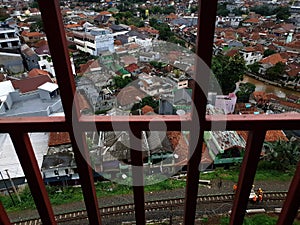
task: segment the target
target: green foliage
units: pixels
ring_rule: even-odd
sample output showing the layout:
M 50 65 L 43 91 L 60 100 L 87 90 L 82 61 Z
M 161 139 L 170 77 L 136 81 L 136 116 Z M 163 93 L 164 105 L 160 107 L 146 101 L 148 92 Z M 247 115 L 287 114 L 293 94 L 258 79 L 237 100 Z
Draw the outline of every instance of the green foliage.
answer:
M 168 14 L 177 12 L 176 11 L 176 10 L 174 6 L 168 6 L 164 8 L 162 12 L 164 14 Z
M 217 9 L 217 15 L 222 16 L 228 16 L 229 12 L 230 11 L 226 9 L 226 5 L 228 4 L 224 3 L 222 4 L 218 4 Z
M 223 55 L 218 55 L 213 57 L 212 62 L 212 70 L 222 90 L 223 94 L 227 94 L 234 91 L 236 87 L 236 83 L 241 80 L 243 79 L 244 72 L 246 71 L 246 67 L 244 59 L 239 55 L 237 54 L 232 57 L 230 57 Z
M 236 15 L 236 16 L 240 16 L 244 13 L 241 9 L 240 7 L 238 8 L 234 8 L 232 11 L 232 13 Z
M 162 69 L 163 65 L 163 63 L 162 62 L 154 61 L 150 61 L 150 65 L 151 65 L 157 69 Z
M 273 81 L 273 80 L 277 80 L 284 74 L 286 66 L 284 63 L 280 62 L 276 63 L 273 67 L 271 67 L 266 70 L 266 75 L 265 73 L 266 78 Z
M 258 74 L 260 68 L 260 64 L 257 62 L 254 63 L 247 66 L 250 71 L 251 72 L 255 74 Z
M 30 31 L 33 32 L 38 31 L 42 31 L 44 30 L 43 23 L 41 16 L 32 16 L 34 17 L 30 17 L 24 22 L 27 22 L 31 24 L 30 27 Z
M 238 99 L 236 100 L 239 102 L 245 102 L 243 103 L 249 102 L 249 98 L 251 94 L 255 91 L 256 86 L 253 84 L 248 82 L 246 83 L 240 83 L 239 86 L 239 90 L 236 94 Z
M 288 20 L 291 15 L 290 11 L 288 6 L 283 7 L 281 6 L 275 9 L 276 14 L 276 18 L 279 20 L 284 20 L 284 21 Z
M 149 21 L 149 25 L 158 30 L 159 32 L 159 39 L 166 41 L 168 41 L 172 39 L 174 40 L 174 34 L 170 29 L 169 25 L 165 23 L 162 23 L 158 22 L 158 20 L 154 18 L 151 18 Z
M 266 151 L 264 159 L 268 161 L 272 166 L 274 170 L 284 171 L 287 170 L 291 169 L 291 167 L 295 166 L 300 159 L 300 147 L 299 142 L 295 141 L 276 141 L 278 142 L 270 143 L 266 143 L 266 145 L 267 151 Z
M 147 105 L 153 107 L 151 108 L 155 109 L 157 108 L 159 103 L 157 102 L 159 101 L 155 100 L 152 96 L 147 96 L 143 98 L 140 102 L 133 105 L 131 111 L 135 111 L 142 108 Z
M 271 7 L 268 6 L 270 5 L 264 4 L 262 5 L 257 5 L 253 7 L 250 8 L 250 11 L 255 12 L 257 14 L 259 14 L 263 16 L 269 16 L 273 14 L 273 11 Z
M 132 82 L 132 78 L 130 77 L 124 77 L 124 78 L 120 76 L 117 76 L 113 77 L 113 80 L 116 87 L 121 89 L 122 88 L 123 88 L 131 82 Z
M 30 8 L 39 8 L 39 4 L 38 4 L 37 0 L 35 0 L 30 4 Z
M 279 6 L 275 8 L 273 8 L 266 4 L 262 4 L 264 5 L 258 5 L 251 8 L 250 10 L 254 12 L 263 16 L 277 15 L 276 16 L 276 18 L 279 20 L 287 20 L 290 16 L 291 15 L 288 6 Z
M 271 49 L 266 49 L 263 54 L 264 57 L 266 57 L 276 53 L 277 52 Z
M 158 14 L 162 13 L 162 8 L 159 6 L 156 5 L 150 8 L 151 15 L 152 14 Z
M 173 44 L 178 44 L 184 47 L 185 47 L 185 41 L 182 40 L 174 36 L 171 36 L 168 40 L 168 42 L 175 43 Z

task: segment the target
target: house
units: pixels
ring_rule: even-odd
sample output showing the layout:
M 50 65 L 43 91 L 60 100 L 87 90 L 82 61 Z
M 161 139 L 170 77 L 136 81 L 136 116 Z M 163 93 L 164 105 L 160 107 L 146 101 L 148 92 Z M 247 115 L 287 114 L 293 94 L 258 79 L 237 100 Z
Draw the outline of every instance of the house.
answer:
M 141 52 L 139 55 L 139 61 L 142 62 L 158 61 L 160 58 L 160 54 L 157 52 Z
M 26 44 L 23 44 L 21 47 L 21 54 L 24 61 L 24 65 L 27 70 L 29 71 L 35 68 L 40 68 L 39 65 L 39 58 L 37 54 Z
M 84 32 L 73 32 L 74 36 L 74 42 L 75 44 L 77 49 L 91 54 L 96 56 L 106 51 L 112 52 L 116 51 L 114 49 L 114 40 L 113 36 L 109 30 L 101 28 L 94 28 Z
M 124 109 L 131 109 L 134 103 L 138 102 L 142 99 L 147 96 L 145 93 L 133 86 L 126 86 L 118 93 L 117 98 L 117 105 L 123 108 Z
M 5 49 L 7 48 L 12 49 L 14 48 L 15 49 L 19 48 L 21 45 L 21 43 L 19 37 L 18 37 L 15 29 L 7 28 L 1 28 L 0 26 L 0 48 Z
M 279 53 L 274 53 L 276 54 L 269 55 L 269 56 L 264 58 L 259 61 L 261 65 L 259 72 L 260 73 L 264 74 L 268 68 L 269 68 L 275 65 L 280 62 L 282 63 L 286 63 L 288 61 L 285 59 L 283 59 Z
M 233 93 L 229 93 L 228 95 L 217 95 L 214 97 L 212 98 L 214 99 L 213 102 L 212 102 L 215 107 L 224 111 L 225 114 L 232 114 L 234 112 L 235 106 L 237 100 L 237 96 Z
M 6 81 L 0 82 L 0 86 L 2 91 L 0 93 L 1 98 L 0 109 L 0 116 L 4 117 L 17 116 L 48 116 L 54 113 L 58 112 L 62 112 L 62 107 L 61 100 L 57 92 L 58 87 L 57 84 L 52 83 L 51 79 L 47 76 L 41 75 L 43 76 L 37 76 L 32 78 L 28 78 L 20 80 Z
M 30 32 L 24 31 L 21 34 L 21 36 L 24 40 L 25 42 L 31 44 L 29 43 L 33 43 L 45 38 L 45 34 L 38 32 Z
M 256 50 L 254 47 L 245 47 L 239 51 L 240 53 L 243 57 L 245 61 L 246 65 L 250 65 L 256 62 L 259 62 L 262 58 L 263 56 L 261 52 Z
M 152 76 L 144 74 L 141 74 L 138 76 L 139 80 L 138 84 L 140 89 L 144 92 L 151 96 L 153 96 L 163 94 L 167 94 L 172 92 L 174 86 L 174 82 L 171 79 L 154 76 Z
M 64 185 L 67 183 L 75 183 L 79 178 L 78 174 L 76 171 L 77 168 L 72 149 L 71 142 L 68 132 L 51 132 L 49 134 L 48 149 L 47 153 L 43 157 L 42 165 L 41 170 L 43 177 L 44 182 L 48 184 L 60 184 Z
M 205 143 L 207 146 L 210 155 L 212 160 L 213 160 L 215 165 L 219 165 L 223 164 L 223 165 L 236 162 L 241 162 L 242 160 L 242 152 L 244 149 L 246 145 L 245 139 L 238 135 L 239 134 L 235 131 L 206 131 L 205 138 Z
M 38 64 L 39 66 L 37 68 L 44 70 L 51 74 L 51 75 L 55 77 L 55 72 L 51 55 L 48 44 L 49 43 L 42 41 L 36 43 L 37 48 L 34 50 L 38 57 Z M 73 61 L 73 57 L 70 57 L 71 66 L 73 74 L 75 74 L 75 66 Z

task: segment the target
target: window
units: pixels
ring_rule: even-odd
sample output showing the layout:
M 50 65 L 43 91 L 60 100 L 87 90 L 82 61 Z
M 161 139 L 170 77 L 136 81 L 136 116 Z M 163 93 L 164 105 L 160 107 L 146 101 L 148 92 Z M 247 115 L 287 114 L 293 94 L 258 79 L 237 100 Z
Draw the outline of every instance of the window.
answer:
M 35 160 L 30 141 L 27 133 L 37 131 L 62 131 L 69 132 L 72 140 L 74 140 L 74 131 L 69 125 L 74 118 L 77 123 L 87 129 L 91 123 L 95 123 L 99 130 L 112 130 L 111 117 L 96 117 L 96 120 L 86 117 L 81 117 L 78 111 L 72 111 L 72 105 L 75 91 L 74 80 L 68 55 L 66 50 L 67 46 L 61 16 L 59 12 L 59 1 L 53 0 L 39 0 L 40 7 L 50 49 L 54 52 L 52 56 L 65 113 L 65 117 L 41 118 L 32 117 L 22 118 L 0 118 L 0 132 L 9 132 L 27 179 L 43 224 L 56 224 L 53 211 L 37 164 Z M 246 152 L 239 179 L 239 188 L 236 194 L 232 210 L 230 224 L 241 225 L 244 217 L 252 182 L 255 174 L 260 151 L 264 138 L 267 129 L 299 129 L 300 119 L 299 115 L 255 115 L 244 117 L 237 115 L 227 116 L 206 116 L 206 105 L 207 101 L 205 95 L 199 86 L 195 86 L 193 96 L 195 104 L 194 110 L 198 110 L 201 132 L 190 136 L 199 136 L 200 140 L 196 144 L 196 150 L 188 162 L 188 168 L 184 220 L 185 224 L 191 225 L 195 223 L 195 219 L 199 177 L 199 172 L 198 168 L 201 157 L 204 130 L 217 129 L 211 127 L 212 121 L 218 124 L 227 121 L 227 129 L 232 130 L 246 129 L 250 131 L 247 141 Z M 197 50 L 198 55 L 210 66 L 216 13 L 217 0 L 210 1 L 199 1 L 201 11 L 199 17 L 200 24 L 198 25 Z M 101 217 L 95 191 L 94 182 L 91 169 L 83 158 L 79 151 L 79 144 L 72 142 L 81 183 L 90 224 L 101 224 Z M 279 220 L 278 225 L 291 225 L 299 208 L 300 166 L 298 167 Z M 145 224 L 145 202 L 143 186 L 134 186 L 135 215 L 137 224 Z M 163 116 L 162 120 L 170 131 L 181 129 L 181 123 L 189 129 L 194 126 L 195 114 L 183 121 L 179 116 Z M 136 116 L 129 119 L 134 128 L 134 135 L 140 137 L 142 131 L 146 129 L 151 121 L 151 117 Z M 132 160 L 135 165 L 141 165 L 141 155 L 139 151 L 132 151 Z M 9 225 L 7 214 L 0 203 L 0 221 Z M 114 121 L 121 127 L 128 122 L 126 117 L 126 121 L 121 119 Z M 134 174 L 141 175 L 139 170 L 133 170 Z M 130 143 L 139 147 L 142 143 Z M 206 76 L 199 71 L 199 76 Z

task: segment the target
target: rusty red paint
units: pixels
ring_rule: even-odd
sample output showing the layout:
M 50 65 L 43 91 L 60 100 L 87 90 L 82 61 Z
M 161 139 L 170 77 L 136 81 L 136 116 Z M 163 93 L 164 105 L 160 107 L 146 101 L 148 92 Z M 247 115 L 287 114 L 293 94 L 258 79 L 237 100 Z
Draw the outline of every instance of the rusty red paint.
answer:
M 0 224 L 3 225 L 11 225 L 9 218 L 3 206 L 1 200 L 0 203 Z
M 292 225 L 295 217 L 297 216 L 298 210 L 300 206 L 300 162 L 299 160 L 297 167 L 297 169 L 293 178 L 292 182 L 291 182 L 287 197 L 283 205 L 282 210 L 282 211 L 278 220 L 277 225 Z
M 10 132 L 10 136 L 15 148 L 18 157 L 26 178 L 32 195 L 38 210 L 42 223 L 46 225 L 56 225 L 56 223 L 51 205 L 41 174 L 31 143 L 28 134 L 19 132 L 15 130 L 14 132 Z
M 242 225 L 247 206 L 249 200 L 249 196 L 250 192 L 254 179 L 259 159 L 261 151 L 265 137 L 266 131 L 264 130 L 256 130 L 254 131 L 250 131 L 248 137 L 245 152 L 244 159 L 243 159 L 240 171 L 239 178 L 237 186 L 238 186 L 236 194 L 234 200 L 230 221 L 230 225 Z

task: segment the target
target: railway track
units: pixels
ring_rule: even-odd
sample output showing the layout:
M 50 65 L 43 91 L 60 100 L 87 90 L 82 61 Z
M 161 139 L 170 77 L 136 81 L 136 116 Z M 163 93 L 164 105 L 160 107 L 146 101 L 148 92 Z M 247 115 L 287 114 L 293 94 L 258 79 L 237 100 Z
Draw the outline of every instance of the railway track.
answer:
M 158 200 L 150 201 L 145 203 L 145 209 L 146 213 L 165 210 L 176 210 L 184 205 L 184 198 L 180 197 L 181 198 L 177 198 Z M 102 217 L 105 218 L 120 216 L 125 215 L 130 215 L 134 214 L 134 203 L 119 205 L 104 207 L 99 209 Z M 198 196 L 197 201 L 200 204 L 208 204 L 217 203 L 228 204 L 232 202 L 235 194 L 216 194 L 214 195 Z M 57 223 L 62 223 L 75 220 L 80 220 L 87 219 L 87 213 L 84 209 L 80 211 L 72 212 L 61 214 L 55 216 Z M 264 192 L 264 203 L 267 204 L 274 202 L 283 201 L 288 193 L 286 192 Z M 14 222 L 13 225 L 34 225 L 41 224 L 41 220 L 37 218 L 22 221 Z

